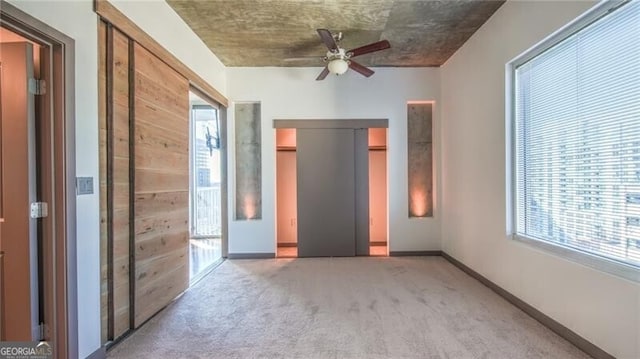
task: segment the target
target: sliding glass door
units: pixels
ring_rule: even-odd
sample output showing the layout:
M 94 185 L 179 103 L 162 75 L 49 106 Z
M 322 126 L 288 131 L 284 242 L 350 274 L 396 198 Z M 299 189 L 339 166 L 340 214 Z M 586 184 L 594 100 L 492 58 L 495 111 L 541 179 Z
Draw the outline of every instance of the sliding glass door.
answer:
M 190 219 L 190 276 L 192 280 L 221 258 L 221 211 L 222 207 L 221 196 L 221 165 L 220 142 L 220 125 L 217 108 L 192 99 L 191 112 L 191 154 Z

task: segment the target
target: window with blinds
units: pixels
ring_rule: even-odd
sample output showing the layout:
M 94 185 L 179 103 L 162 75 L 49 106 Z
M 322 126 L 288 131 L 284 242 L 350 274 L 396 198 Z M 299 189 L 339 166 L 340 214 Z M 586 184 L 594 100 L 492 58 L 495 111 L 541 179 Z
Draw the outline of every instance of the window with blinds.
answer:
M 514 224 L 516 235 L 547 242 L 596 255 L 634 266 L 640 266 L 640 1 L 631 1 L 605 12 L 552 46 L 514 62 L 513 82 L 514 151 L 514 193 L 515 207 Z

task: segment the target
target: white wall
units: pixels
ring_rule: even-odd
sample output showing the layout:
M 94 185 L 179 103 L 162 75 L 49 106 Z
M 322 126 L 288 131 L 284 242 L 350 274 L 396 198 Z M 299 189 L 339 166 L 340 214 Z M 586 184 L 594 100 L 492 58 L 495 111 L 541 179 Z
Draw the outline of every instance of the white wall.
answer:
M 229 237 L 229 253 L 274 253 L 276 248 L 275 205 L 275 161 L 276 155 L 273 119 L 338 119 L 387 118 L 389 122 L 388 174 L 389 178 L 389 233 L 390 251 L 440 250 L 440 222 L 439 197 L 435 190 L 435 217 L 427 219 L 408 219 L 407 191 L 407 127 L 406 102 L 412 100 L 436 100 L 434 123 L 436 131 L 439 121 L 438 107 L 440 84 L 438 69 L 402 69 L 376 68 L 374 76 L 367 78 L 351 71 L 339 77 L 329 76 L 323 81 L 314 81 L 322 68 L 228 68 L 228 93 L 231 101 L 260 101 L 262 105 L 262 220 L 248 221 L 236 221 L 230 218 Z M 233 108 L 230 108 L 229 115 L 230 213 L 234 214 L 234 169 L 233 165 L 234 145 Z M 436 164 L 435 171 L 436 177 L 435 188 L 438 188 L 438 142 L 434 143 Z
M 442 91 L 442 156 L 443 250 L 489 279 L 615 356 L 621 358 L 640 358 L 640 288 L 638 284 L 603 273 L 509 239 L 506 232 L 505 101 L 505 64 L 518 55 L 588 9 L 594 2 L 530 2 L 508 1 L 493 16 L 441 69 Z
M 100 347 L 100 266 L 99 243 L 99 197 L 97 185 L 99 172 L 98 161 L 98 122 L 97 73 L 98 69 L 97 48 L 97 16 L 93 11 L 93 0 L 63 1 L 24 1 L 8 0 L 11 4 L 75 40 L 75 51 L 76 155 L 76 176 L 94 176 L 95 194 L 79 196 L 77 202 L 78 327 L 79 339 L 79 354 L 82 359 Z M 143 2 L 118 3 L 118 7 L 129 17 L 140 22 L 139 26 L 153 36 L 159 42 L 222 93 L 226 90 L 225 68 L 210 51 L 203 49 L 203 43 L 168 6 L 165 1 Z

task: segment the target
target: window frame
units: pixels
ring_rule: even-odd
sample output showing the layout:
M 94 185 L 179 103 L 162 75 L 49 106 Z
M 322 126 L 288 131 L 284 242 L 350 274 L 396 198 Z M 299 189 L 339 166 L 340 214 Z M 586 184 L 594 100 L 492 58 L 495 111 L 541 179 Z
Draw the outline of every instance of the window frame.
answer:
M 622 1 L 602 1 L 570 23 L 553 33 L 506 64 L 505 69 L 506 80 L 505 85 L 505 109 L 506 119 L 505 128 L 507 137 L 506 150 L 507 217 L 506 224 L 508 237 L 514 241 L 600 271 L 640 283 L 640 267 L 581 250 L 570 246 L 565 246 L 517 233 L 517 216 L 518 212 L 517 193 L 517 149 L 516 78 L 516 69 L 520 66 L 537 57 L 561 43 L 573 35 L 626 4 L 631 0 Z

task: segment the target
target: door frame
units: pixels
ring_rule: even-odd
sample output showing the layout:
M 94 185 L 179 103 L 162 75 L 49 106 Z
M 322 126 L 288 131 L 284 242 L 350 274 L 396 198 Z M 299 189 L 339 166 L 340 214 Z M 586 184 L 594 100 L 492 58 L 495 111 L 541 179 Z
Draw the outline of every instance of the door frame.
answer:
M 273 128 L 276 129 L 351 129 L 356 130 L 360 129 L 381 128 L 389 129 L 389 119 L 273 119 Z M 356 255 L 364 255 L 365 251 L 368 253 L 369 248 L 364 248 L 361 241 L 365 239 L 358 235 L 358 230 L 356 230 L 357 251 Z M 358 197 L 361 201 L 356 200 L 356 208 L 363 206 L 365 197 L 368 211 L 368 196 L 365 196 L 361 191 Z M 356 227 L 363 219 L 363 213 L 356 212 Z M 277 225 L 274 238 L 274 244 L 277 252 L 278 241 L 277 230 Z M 274 204 L 274 213 L 277 213 L 277 199 Z M 360 138 L 359 141 L 366 141 L 366 138 Z M 355 156 L 363 156 L 363 154 L 356 153 Z M 369 223 L 368 219 L 364 218 L 365 223 Z M 389 247 L 390 239 L 388 236 L 387 241 Z M 389 214 L 387 210 L 387 224 Z M 388 181 L 387 183 L 387 194 L 388 192 Z M 355 180 L 360 181 L 360 177 Z M 275 176 L 278 176 L 276 170 Z M 364 157 L 360 158 L 361 162 Z
M 221 163 L 220 165 L 221 175 L 221 248 L 222 258 L 228 258 L 228 181 L 227 177 L 228 171 L 228 160 L 227 156 L 228 150 L 227 130 L 228 126 L 227 121 L 227 107 L 216 100 L 206 92 L 201 90 L 191 83 L 189 90 L 210 105 L 217 109 L 217 113 L 219 124 L 220 148 L 219 147 Z M 190 121 L 190 131 L 189 135 L 191 142 L 191 118 Z M 191 153 L 190 160 L 191 162 Z
M 48 156 L 41 156 L 41 201 L 49 202 L 49 216 L 43 222 L 43 236 L 44 246 L 51 255 L 44 258 L 44 265 L 51 273 L 44 295 L 46 314 L 45 320 L 49 325 L 44 336 L 54 343 L 55 358 L 71 358 L 78 357 L 77 265 L 76 240 L 75 155 L 75 46 L 74 40 L 31 16 L 5 1 L 0 0 L 0 19 L 4 27 L 32 41 L 49 47 L 51 51 L 50 81 L 47 85 L 47 95 L 48 110 L 41 122 L 37 122 L 37 129 L 42 135 L 40 139 L 41 153 L 52 154 Z
M 349 129 L 388 128 L 388 119 L 310 119 L 306 120 L 302 119 L 273 119 L 273 129 L 284 128 L 293 128 L 300 129 L 304 128 L 325 129 L 338 129 L 342 128 Z
M 189 207 L 189 223 L 190 239 L 199 239 L 211 237 L 206 235 L 194 235 L 196 225 L 195 225 L 194 220 L 197 209 L 197 201 L 194 200 L 195 196 L 195 189 L 197 181 L 197 174 L 194 173 L 195 165 L 195 152 L 196 148 L 195 137 L 196 131 L 193 113 L 194 110 L 203 109 L 212 109 L 216 111 L 216 119 L 218 122 L 218 136 L 221 137 L 220 124 L 220 107 L 216 103 L 215 105 L 203 100 L 204 103 L 198 103 L 190 101 L 189 136 L 189 145 L 190 185 L 189 190 L 190 194 Z M 221 148 L 217 148 L 221 156 L 222 156 Z M 220 189 L 222 193 L 222 183 Z M 221 201 L 221 207 L 223 204 Z

